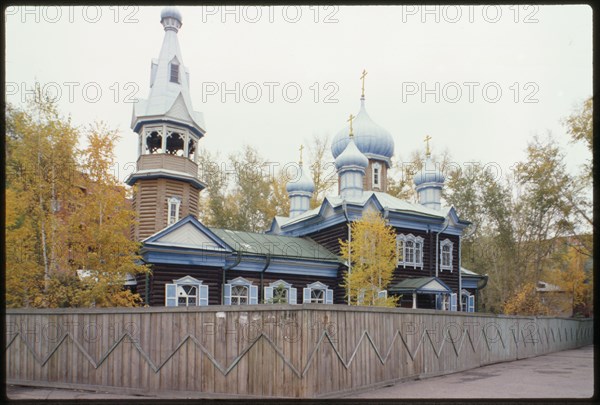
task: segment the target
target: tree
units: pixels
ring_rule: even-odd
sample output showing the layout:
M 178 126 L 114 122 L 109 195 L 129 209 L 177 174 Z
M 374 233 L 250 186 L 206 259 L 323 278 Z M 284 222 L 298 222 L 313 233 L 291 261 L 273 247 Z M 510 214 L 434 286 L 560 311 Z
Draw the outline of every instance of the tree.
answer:
M 395 307 L 398 297 L 379 297 L 379 292 L 385 290 L 391 282 L 396 265 L 396 234 L 393 228 L 387 225 L 381 215 L 375 211 L 366 211 L 360 220 L 351 223 L 351 240 L 345 241 L 340 240 L 340 255 L 349 265 L 349 269 L 344 275 L 343 286 L 346 290 L 346 296 L 352 305 L 386 306 Z
M 322 137 L 314 135 L 308 147 L 309 155 L 309 165 L 312 178 L 315 185 L 315 190 L 309 206 L 313 208 L 320 206 L 325 197 L 337 183 L 337 171 L 336 173 L 334 162 L 330 160 L 330 137 L 326 136 Z
M 407 160 L 396 163 L 392 162 L 392 166 L 388 178 L 388 194 L 407 201 L 418 202 L 418 196 L 413 182 L 414 176 L 418 171 L 422 169 L 425 163 L 425 159 L 423 153 L 419 150 L 413 150 L 409 155 Z M 439 165 L 440 169 L 443 173 L 449 172 L 453 167 L 451 160 L 451 155 L 446 148 L 440 155 L 432 155 L 431 161 L 436 165 Z
M 121 303 L 135 304 L 138 298 L 122 290 L 125 274 L 147 271 L 146 267 L 136 264 L 138 246 L 126 238 L 134 220 L 133 213 L 127 205 L 124 189 L 108 178 L 106 173 L 112 160 L 115 135 L 97 132 L 90 140 L 95 145 L 86 152 L 77 148 L 80 131 L 60 116 L 54 104 L 38 94 L 27 108 L 22 110 L 8 105 L 7 112 L 6 159 L 7 163 L 6 194 L 7 200 L 6 253 L 7 307 L 52 307 L 102 305 L 115 305 Z M 83 268 L 98 272 L 98 279 L 108 279 L 103 284 L 79 279 L 77 272 Z M 106 274 L 120 276 L 108 278 Z
M 82 280 L 84 294 L 80 298 L 80 306 L 131 306 L 141 302 L 139 298 L 122 289 L 127 274 L 134 275 L 148 272 L 148 267 L 139 264 L 140 257 L 135 253 L 139 247 L 138 243 L 130 239 L 129 235 L 131 226 L 135 220 L 135 215 L 126 196 L 126 190 L 118 184 L 118 180 L 111 171 L 114 166 L 114 147 L 119 138 L 117 133 L 108 129 L 104 124 L 100 123 L 89 128 L 87 132 L 87 146 L 82 152 L 82 164 L 83 176 L 86 186 L 85 193 L 80 193 L 77 201 L 76 215 L 68 216 L 68 231 L 65 248 L 70 249 L 69 261 L 79 269 L 89 270 L 89 276 Z
M 547 268 L 558 237 L 565 236 L 572 227 L 570 220 L 572 207 L 565 195 L 573 183 L 573 179 L 566 170 L 564 162 L 564 156 L 554 140 L 549 137 L 544 141 L 536 136 L 527 146 L 527 161 L 517 163 L 514 171 L 518 195 L 518 201 L 514 206 L 514 223 L 519 252 L 516 253 L 523 258 L 522 278 L 528 278 L 532 283 L 540 280 L 543 269 Z
M 503 304 L 503 313 L 509 315 L 518 315 L 529 316 L 548 315 L 548 309 L 542 301 L 541 298 L 535 289 L 537 283 L 531 282 L 526 282 L 520 286 L 520 288 Z
M 567 312 L 574 316 L 579 312 L 591 313 L 591 308 L 593 288 L 592 272 L 586 272 L 585 268 L 585 264 L 588 257 L 574 246 L 567 243 L 564 249 L 559 252 L 557 259 L 558 266 L 548 270 L 545 275 L 544 280 L 552 284 L 557 286 L 560 290 L 568 299 L 555 300 L 551 309 L 555 314 L 560 313 Z
M 593 203 L 591 194 L 593 173 L 592 172 L 592 162 L 591 158 L 593 151 L 593 100 L 590 96 L 583 104 L 581 108 L 563 121 L 572 142 L 583 142 L 586 146 L 590 155 L 583 167 L 581 172 L 575 179 L 569 190 L 566 190 L 565 195 L 572 208 L 574 220 L 571 232 L 571 236 L 577 239 L 579 243 L 575 246 L 583 254 L 591 257 L 592 253 L 592 241 L 590 235 L 593 228 Z
M 593 153 L 593 98 L 590 97 L 584 101 L 580 110 L 576 111 L 570 116 L 563 120 L 563 124 L 566 126 L 568 135 L 569 134 L 573 142 L 584 142 L 589 152 Z M 584 166 L 584 176 L 591 181 L 592 177 L 592 163 L 590 158 Z

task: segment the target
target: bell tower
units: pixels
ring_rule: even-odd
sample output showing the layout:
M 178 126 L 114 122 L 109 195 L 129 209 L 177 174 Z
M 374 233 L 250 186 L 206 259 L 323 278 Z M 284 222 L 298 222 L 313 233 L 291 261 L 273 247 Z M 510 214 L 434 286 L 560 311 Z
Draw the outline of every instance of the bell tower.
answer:
M 206 133 L 202 114 L 193 110 L 189 89 L 189 72 L 184 65 L 177 37 L 178 32 L 182 25 L 182 14 L 174 7 L 167 7 L 162 10 L 161 20 L 165 33 L 159 58 L 151 61 L 150 84 L 150 91 L 148 99 L 138 101 L 134 106 L 131 127 L 138 137 L 138 157 L 135 171 L 126 180 L 127 184 L 134 187 L 133 206 L 139 219 L 132 232 L 132 236 L 135 240 L 140 241 L 184 217 L 188 215 L 198 216 L 199 193 L 206 185 L 199 179 L 197 159 L 198 142 Z

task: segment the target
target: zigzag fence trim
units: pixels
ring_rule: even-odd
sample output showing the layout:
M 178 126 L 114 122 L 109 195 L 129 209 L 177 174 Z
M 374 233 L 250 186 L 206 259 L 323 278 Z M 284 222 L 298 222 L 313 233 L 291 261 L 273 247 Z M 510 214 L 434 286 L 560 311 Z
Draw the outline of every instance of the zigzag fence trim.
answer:
M 7 380 L 12 383 L 111 389 L 127 392 L 183 391 L 228 396 L 319 397 L 368 388 L 390 381 L 456 372 L 488 364 L 525 358 L 591 344 L 593 340 L 593 320 L 539 317 L 513 317 L 436 311 L 312 305 L 265 305 L 238 307 L 26 310 L 7 310 L 5 356 L 7 363 Z

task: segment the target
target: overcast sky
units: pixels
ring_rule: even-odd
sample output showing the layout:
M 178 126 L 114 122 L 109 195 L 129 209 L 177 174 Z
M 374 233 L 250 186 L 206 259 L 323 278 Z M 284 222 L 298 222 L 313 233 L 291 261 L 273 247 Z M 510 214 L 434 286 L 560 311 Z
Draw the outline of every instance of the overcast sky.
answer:
M 359 112 L 362 69 L 368 70 L 365 86 L 367 109 L 372 119 L 392 133 L 395 141 L 395 161 L 406 160 L 410 152 L 424 146 L 423 137 L 430 134 L 434 153 L 447 148 L 458 165 L 475 160 L 505 168 L 524 158 L 524 149 L 533 135 L 551 132 L 565 148 L 571 171 L 577 168 L 588 155 L 583 146 L 569 144 L 561 121 L 592 94 L 592 10 L 586 6 L 524 6 L 498 7 L 371 6 L 328 7 L 180 7 L 184 24 L 178 35 L 185 65 L 189 68 L 194 109 L 204 113 L 207 134 L 200 144 L 211 151 L 219 151 L 223 157 L 247 144 L 256 147 L 267 160 L 284 164 L 298 159 L 298 147 L 315 135 L 333 137 L 345 124 L 348 115 Z M 148 96 L 151 59 L 158 57 L 164 34 L 160 21 L 161 6 L 145 7 L 27 7 L 9 7 L 6 12 L 6 61 L 7 101 L 21 105 L 37 81 L 58 98 L 60 110 L 79 126 L 100 120 L 121 131 L 122 137 L 117 149 L 121 180 L 128 174 L 127 163 L 137 160 L 136 137 L 130 128 L 133 98 Z

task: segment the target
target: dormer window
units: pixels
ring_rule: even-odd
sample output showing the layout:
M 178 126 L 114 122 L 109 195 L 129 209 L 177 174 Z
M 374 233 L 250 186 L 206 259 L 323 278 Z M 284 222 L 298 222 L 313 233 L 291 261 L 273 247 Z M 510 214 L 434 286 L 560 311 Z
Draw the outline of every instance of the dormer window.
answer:
M 374 163 L 372 169 L 372 178 L 373 188 L 381 188 L 381 165 L 378 163 Z
M 179 65 L 175 63 L 171 63 L 170 66 L 170 82 L 177 83 L 179 83 Z

